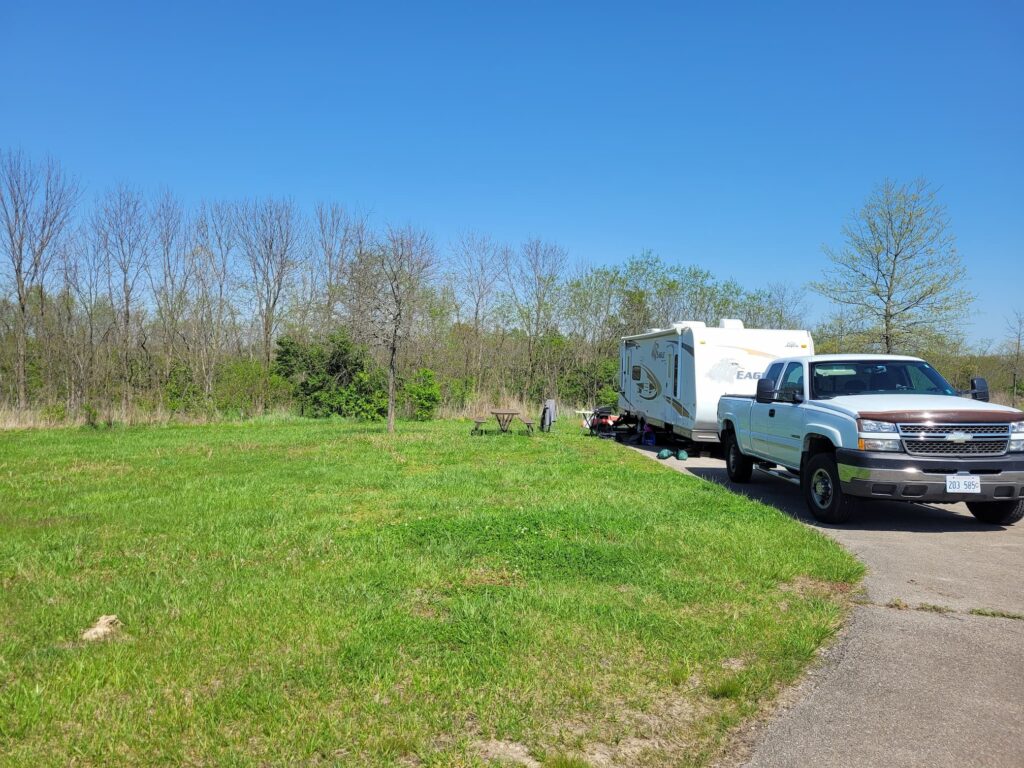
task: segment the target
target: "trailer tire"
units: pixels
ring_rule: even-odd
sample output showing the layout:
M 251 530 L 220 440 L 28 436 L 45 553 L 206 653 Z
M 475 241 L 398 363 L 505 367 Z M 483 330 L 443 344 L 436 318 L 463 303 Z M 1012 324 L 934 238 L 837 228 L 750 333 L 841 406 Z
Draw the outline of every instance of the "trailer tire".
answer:
M 834 456 L 830 453 L 822 452 L 814 455 L 804 464 L 801 476 L 801 486 L 808 510 L 819 521 L 832 524 L 840 524 L 848 521 L 854 510 L 854 500 L 843 492 Z
M 967 502 L 967 506 L 974 517 L 980 521 L 991 524 L 1008 526 L 1020 521 L 1024 516 L 1024 500 L 1004 500 L 1006 501 L 982 502 Z
M 730 480 L 735 483 L 745 483 L 750 481 L 753 470 L 753 460 L 749 457 L 744 455 L 740 449 L 735 433 L 730 431 L 725 435 L 725 456 L 727 473 Z

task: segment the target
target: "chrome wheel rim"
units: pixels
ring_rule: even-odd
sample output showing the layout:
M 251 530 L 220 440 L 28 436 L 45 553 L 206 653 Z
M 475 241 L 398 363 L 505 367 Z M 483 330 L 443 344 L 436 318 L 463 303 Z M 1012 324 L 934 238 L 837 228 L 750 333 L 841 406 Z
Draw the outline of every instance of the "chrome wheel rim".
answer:
M 811 495 L 814 502 L 819 508 L 824 509 L 828 508 L 832 502 L 834 495 L 834 489 L 832 479 L 829 473 L 824 469 L 818 469 L 813 474 L 810 485 Z

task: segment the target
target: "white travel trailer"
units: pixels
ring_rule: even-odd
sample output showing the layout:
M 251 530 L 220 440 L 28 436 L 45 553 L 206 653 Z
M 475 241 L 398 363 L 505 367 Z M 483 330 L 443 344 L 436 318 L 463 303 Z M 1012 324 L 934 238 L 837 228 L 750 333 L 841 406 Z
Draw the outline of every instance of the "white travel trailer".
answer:
M 676 322 L 671 327 L 622 338 L 620 350 L 619 412 L 643 423 L 666 429 L 695 442 L 718 442 L 717 408 L 721 395 L 755 395 L 757 382 L 769 362 L 781 356 L 814 355 L 813 341 L 807 330 L 745 329 L 742 320 L 723 319 L 717 328 L 698 321 Z

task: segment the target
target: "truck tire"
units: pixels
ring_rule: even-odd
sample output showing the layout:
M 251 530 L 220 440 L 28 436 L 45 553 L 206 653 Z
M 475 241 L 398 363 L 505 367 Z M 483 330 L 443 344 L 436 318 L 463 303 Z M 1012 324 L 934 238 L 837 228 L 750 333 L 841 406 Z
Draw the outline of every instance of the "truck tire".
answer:
M 975 518 L 983 522 L 996 525 L 1011 525 L 1024 518 L 1024 500 L 1007 500 L 1003 501 L 983 502 L 967 502 L 967 507 Z
M 803 467 L 801 485 L 808 510 L 819 521 L 832 524 L 840 524 L 848 521 L 854 510 L 853 500 L 842 491 L 841 485 L 835 460 L 831 453 L 819 453 L 812 456 Z
M 727 474 L 730 480 L 735 483 L 746 483 L 751 479 L 753 468 L 753 460 L 742 453 L 734 432 L 727 432 L 725 440 L 725 454 Z

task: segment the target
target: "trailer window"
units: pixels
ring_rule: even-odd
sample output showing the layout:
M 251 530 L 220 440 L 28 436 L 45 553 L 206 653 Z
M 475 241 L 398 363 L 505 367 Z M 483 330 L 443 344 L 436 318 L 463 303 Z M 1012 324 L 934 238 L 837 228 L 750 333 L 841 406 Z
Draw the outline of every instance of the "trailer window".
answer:
M 679 389 L 679 355 L 677 353 L 673 355 L 673 396 L 677 398 L 680 396 Z
M 641 371 L 640 366 L 632 366 L 631 373 L 631 377 L 633 381 L 640 381 L 641 377 Z

